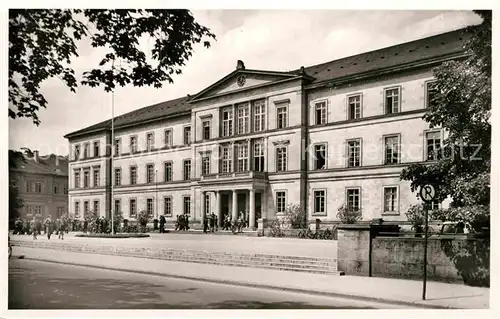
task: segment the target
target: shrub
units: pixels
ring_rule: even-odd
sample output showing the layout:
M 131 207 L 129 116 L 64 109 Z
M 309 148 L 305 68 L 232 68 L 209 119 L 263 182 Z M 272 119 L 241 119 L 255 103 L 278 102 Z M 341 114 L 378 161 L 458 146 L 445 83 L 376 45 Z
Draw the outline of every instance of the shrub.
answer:
M 139 212 L 137 216 L 137 221 L 139 225 L 140 227 L 141 225 L 141 230 L 142 232 L 146 232 L 147 231 L 146 227 L 148 222 L 150 221 L 151 217 L 152 216 L 148 215 L 147 211 L 143 210 L 144 211 Z
M 305 211 L 304 211 L 300 205 L 296 204 L 290 204 L 286 209 L 284 213 L 285 217 L 283 218 L 286 223 L 291 226 L 292 229 L 303 229 L 307 228 L 306 217 L 307 216 Z
M 268 236 L 271 237 L 285 237 L 285 233 L 283 229 L 283 223 L 285 222 L 278 220 L 272 222 L 269 228 L 269 231 Z
M 479 205 L 474 206 L 456 207 L 446 209 L 442 209 L 431 212 L 432 219 L 444 221 L 459 222 L 463 222 L 468 229 L 472 233 L 482 233 L 485 229 L 490 227 L 490 211 L 489 206 Z
M 354 210 L 349 208 L 344 204 L 338 208 L 337 218 L 343 223 L 346 224 L 353 224 L 360 220 L 362 216 L 361 210 Z
M 424 224 L 425 220 L 425 215 L 423 206 L 420 204 L 416 205 L 412 205 L 405 214 L 407 218 L 408 221 L 416 228 L 420 227 Z

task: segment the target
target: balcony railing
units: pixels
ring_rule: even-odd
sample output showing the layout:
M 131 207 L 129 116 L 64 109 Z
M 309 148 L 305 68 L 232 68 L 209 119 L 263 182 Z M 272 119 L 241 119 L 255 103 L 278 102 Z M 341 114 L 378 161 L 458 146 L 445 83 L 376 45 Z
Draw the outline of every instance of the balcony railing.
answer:
M 213 174 L 203 175 L 202 175 L 200 180 L 201 182 L 206 181 L 222 180 L 241 179 L 247 179 L 249 178 L 254 179 L 263 180 L 267 179 L 267 172 L 253 171 L 245 171 L 241 172 L 218 173 Z

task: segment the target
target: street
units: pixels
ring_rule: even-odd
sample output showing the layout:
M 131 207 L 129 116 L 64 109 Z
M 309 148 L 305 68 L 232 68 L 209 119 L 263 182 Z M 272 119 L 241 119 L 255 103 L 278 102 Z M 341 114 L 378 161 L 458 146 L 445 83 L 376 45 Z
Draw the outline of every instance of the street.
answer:
M 203 308 L 208 309 L 242 309 L 323 308 L 373 308 L 378 305 L 373 302 L 358 301 L 290 292 L 228 285 L 116 271 L 23 259 L 11 259 L 9 263 L 8 309 L 175 309 Z

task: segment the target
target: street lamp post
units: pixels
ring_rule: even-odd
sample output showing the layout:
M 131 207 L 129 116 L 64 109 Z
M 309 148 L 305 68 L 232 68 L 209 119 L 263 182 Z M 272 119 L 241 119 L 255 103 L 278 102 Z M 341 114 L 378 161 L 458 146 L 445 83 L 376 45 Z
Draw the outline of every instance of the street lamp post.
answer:
M 111 154 L 110 158 L 111 158 L 110 162 L 111 172 L 111 179 L 110 183 L 111 187 L 111 217 L 112 235 L 116 234 L 115 233 L 114 222 L 114 184 L 113 186 L 114 178 L 114 171 L 113 167 L 114 163 L 113 164 L 114 158 L 114 147 L 115 143 L 114 138 L 114 97 L 115 91 L 113 88 L 112 93 L 112 108 L 111 129 Z M 113 74 L 114 72 L 114 58 L 112 64 Z

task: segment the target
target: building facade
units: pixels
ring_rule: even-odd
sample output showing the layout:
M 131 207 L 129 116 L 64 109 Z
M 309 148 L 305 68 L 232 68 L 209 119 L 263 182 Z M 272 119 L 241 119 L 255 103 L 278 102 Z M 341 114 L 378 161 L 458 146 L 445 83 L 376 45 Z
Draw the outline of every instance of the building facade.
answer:
M 69 195 L 70 211 L 80 218 L 92 210 L 107 216 L 112 209 L 121 211 L 124 217 L 133 220 L 142 209 L 154 216 L 164 215 L 173 221 L 178 214 L 187 213 L 194 222 L 201 222 L 205 213 L 215 212 L 221 220 L 226 214 L 236 219 L 242 211 L 247 217 L 250 227 L 255 227 L 259 218 L 274 220 L 284 213 L 289 204 L 297 204 L 304 208 L 311 223 L 318 218 L 327 223 L 337 223 L 337 210 L 343 205 L 361 211 L 365 221 L 381 218 L 388 221 L 404 222 L 408 207 L 420 201 L 411 191 L 408 182 L 399 180 L 400 171 L 407 165 L 437 160 L 435 151 L 443 142 L 445 131 L 431 127 L 421 119 L 432 96 L 432 68 L 448 60 L 465 58 L 463 46 L 468 37 L 463 29 L 435 36 L 288 72 L 246 69 L 242 61 L 238 61 L 236 70 L 197 94 L 153 105 L 116 117 L 112 136 L 111 119 L 66 135 L 71 147 L 69 167 Z M 436 207 L 447 203 L 433 203 Z M 114 185 L 111 199 L 111 181 Z
M 20 217 L 23 219 L 31 219 L 35 216 L 43 220 L 49 216 L 53 219 L 60 217 L 68 212 L 68 161 L 67 157 L 54 155 L 44 156 L 39 156 L 38 151 L 34 151 L 34 156 L 31 158 L 25 158 L 25 162 L 20 164 L 18 168 L 9 170 L 9 178 L 18 188 L 20 197 L 23 201 L 24 206 L 20 210 L 21 212 Z

